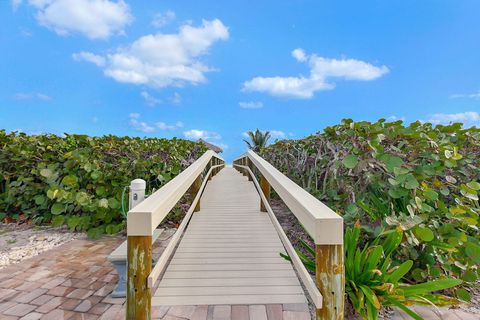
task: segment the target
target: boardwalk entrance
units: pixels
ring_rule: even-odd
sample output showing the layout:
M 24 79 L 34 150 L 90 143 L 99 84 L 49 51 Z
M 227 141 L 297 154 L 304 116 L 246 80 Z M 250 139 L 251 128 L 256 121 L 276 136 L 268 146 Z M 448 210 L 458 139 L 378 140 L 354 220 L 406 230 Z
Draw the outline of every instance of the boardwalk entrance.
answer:
M 307 302 L 306 293 L 315 307 L 318 320 L 343 320 L 344 306 L 343 235 L 343 219 L 330 209 L 291 180 L 254 152 L 250 150 L 233 162 L 233 167 L 226 167 L 222 158 L 212 151 L 208 151 L 173 179 L 129 211 L 127 219 L 128 248 L 127 319 L 136 320 L 150 320 L 152 306 L 198 305 L 228 305 L 303 304 Z M 308 272 L 282 228 L 269 204 L 270 192 L 272 188 L 285 203 L 315 243 L 315 280 Z M 157 262 L 152 267 L 152 236 L 159 225 L 188 190 L 194 197 L 188 211 L 168 245 Z M 287 254 L 292 261 L 285 261 L 279 253 Z
M 152 300 L 153 305 L 204 305 L 227 304 L 261 304 L 306 303 L 306 298 L 291 264 L 281 257 L 279 253 L 286 253 L 282 243 L 267 213 L 260 211 L 260 197 L 253 183 L 235 169 L 227 167 L 223 169 L 207 184 L 201 200 L 201 210 L 194 214 Z

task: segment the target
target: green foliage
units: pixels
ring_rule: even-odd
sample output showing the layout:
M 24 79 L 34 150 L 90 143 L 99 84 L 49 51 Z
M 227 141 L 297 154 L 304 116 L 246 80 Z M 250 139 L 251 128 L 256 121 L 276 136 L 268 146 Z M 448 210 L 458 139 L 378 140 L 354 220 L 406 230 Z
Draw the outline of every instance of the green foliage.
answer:
M 146 139 L 110 136 L 98 137 L 90 137 L 82 135 L 67 135 L 63 137 L 52 135 L 29 136 L 22 133 L 7 133 L 0 129 L 0 212 L 5 212 L 7 216 L 16 217 L 21 214 L 37 223 L 51 223 L 56 226 L 65 224 L 73 231 L 88 231 L 89 236 L 96 237 L 104 233 L 113 234 L 123 230 L 125 223 L 121 210 L 121 192 L 135 177 L 147 180 L 147 190 L 157 189 L 174 177 L 186 167 L 198 158 L 206 150 L 203 145 L 188 141 L 176 139 Z
M 263 132 L 258 129 L 257 128 L 255 132 L 251 131 L 247 132 L 248 137 L 249 135 L 250 141 L 248 141 L 244 139 L 244 141 L 250 149 L 251 149 L 256 152 L 259 152 L 266 147 L 269 139 L 270 139 L 271 135 L 269 131 Z
M 347 228 L 345 236 L 345 271 L 346 285 L 345 289 L 348 299 L 355 310 L 363 319 L 374 320 L 378 319 L 379 310 L 384 306 L 397 306 L 415 319 L 422 319 L 419 315 L 407 307 L 414 304 L 429 305 L 434 304 L 438 306 L 457 304 L 459 300 L 440 294 L 434 294 L 434 292 L 451 288 L 461 284 L 462 280 L 446 278 L 411 285 L 401 281 L 413 266 L 413 260 L 407 260 L 400 264 L 396 264 L 392 258 L 402 241 L 404 232 L 399 228 L 383 232 L 370 243 L 366 243 L 361 249 L 359 241 L 361 233 L 360 225 L 356 224 L 353 228 Z M 315 272 L 315 264 L 313 259 L 314 249 L 302 241 L 302 246 L 306 247 L 311 256 L 299 255 L 309 271 Z M 461 298 L 468 298 L 468 292 L 461 288 L 457 294 Z M 282 255 L 287 259 L 290 257 Z
M 414 264 L 412 260 L 407 260 L 397 266 L 391 257 L 398 248 L 403 238 L 404 232 L 399 228 L 382 233 L 370 243 L 366 244 L 363 249 L 359 248 L 359 240 L 361 232 L 360 226 L 355 224 L 354 228 L 347 229 L 345 237 L 345 261 L 346 293 L 355 310 L 365 319 L 377 319 L 379 310 L 383 306 L 397 306 L 416 319 L 422 318 L 407 307 L 413 304 L 437 305 L 456 304 L 457 300 L 444 295 L 432 294 L 432 292 L 448 289 L 461 284 L 461 280 L 449 278 L 444 278 L 412 285 L 400 281 L 410 271 Z
M 405 233 L 402 241 L 392 258 L 397 263 L 412 260 L 414 264 L 406 276 L 412 282 L 434 279 L 444 276 L 460 278 L 470 282 L 476 282 L 479 274 L 480 252 L 479 223 L 480 206 L 478 200 L 480 189 L 480 128 L 465 129 L 458 123 L 446 126 L 416 122 L 405 127 L 401 121 L 388 123 L 382 119 L 374 123 L 366 122 L 354 122 L 346 118 L 341 124 L 326 128 L 324 132 L 299 140 L 288 140 L 280 141 L 264 149 L 261 155 L 281 171 L 343 216 L 347 226 L 352 226 L 358 219 L 368 232 L 364 241 L 375 238 L 381 228 L 399 228 Z

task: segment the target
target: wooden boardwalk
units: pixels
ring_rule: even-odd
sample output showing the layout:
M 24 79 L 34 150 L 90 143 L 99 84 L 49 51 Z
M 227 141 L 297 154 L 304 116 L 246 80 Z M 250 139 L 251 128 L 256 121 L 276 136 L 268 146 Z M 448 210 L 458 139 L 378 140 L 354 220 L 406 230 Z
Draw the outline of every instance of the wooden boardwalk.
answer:
M 260 211 L 260 198 L 253 183 L 235 169 L 227 167 L 220 171 L 207 185 L 201 199 L 201 210 L 194 214 L 152 300 L 152 305 L 207 305 L 236 304 L 268 304 L 307 303 L 306 297 L 291 264 L 278 255 L 286 251 L 267 213 Z

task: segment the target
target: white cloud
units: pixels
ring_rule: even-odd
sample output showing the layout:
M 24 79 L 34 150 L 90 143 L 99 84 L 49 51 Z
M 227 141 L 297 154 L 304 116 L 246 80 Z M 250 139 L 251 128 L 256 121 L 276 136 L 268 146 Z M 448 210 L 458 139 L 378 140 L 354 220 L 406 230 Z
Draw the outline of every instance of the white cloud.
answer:
M 135 130 L 140 131 L 146 133 L 150 133 L 155 131 L 155 127 L 152 126 L 143 121 L 139 121 L 140 117 L 140 114 L 136 113 L 130 113 L 129 117 L 130 119 L 130 124 Z
M 258 101 L 250 101 L 248 102 L 239 102 L 239 106 L 242 108 L 247 109 L 258 109 L 263 107 L 263 103 Z
M 216 143 L 214 144 L 224 150 L 228 149 L 230 147 L 226 144 L 224 143 Z
M 156 28 L 160 28 L 168 24 L 173 21 L 176 17 L 175 12 L 174 12 L 170 10 L 165 11 L 167 12 L 161 13 L 157 13 L 154 17 L 153 21 L 152 22 L 152 26 Z
M 140 120 L 141 116 L 139 113 L 130 113 L 129 115 L 130 123 L 131 127 L 138 131 L 146 133 L 151 133 L 159 130 L 163 131 L 168 130 L 175 130 L 184 127 L 184 123 L 179 121 L 174 124 L 168 124 L 164 122 L 148 123 Z
M 457 122 L 463 123 L 465 127 L 476 126 L 480 126 L 480 113 L 471 111 L 469 112 L 457 113 L 447 114 L 441 113 L 433 114 L 427 122 L 430 122 L 434 124 L 448 124 L 452 123 Z
M 283 131 L 275 130 L 270 130 L 271 137 L 274 139 L 281 139 L 285 138 L 286 135 L 285 134 Z
M 11 4 L 13 12 L 14 11 L 16 11 L 21 4 L 22 2 L 22 0 L 11 0 Z
M 314 54 L 306 55 L 303 50 L 298 48 L 292 51 L 293 57 L 300 62 L 308 62 L 311 74 L 307 77 L 301 75 L 293 77 L 282 77 L 278 76 L 272 77 L 256 77 L 243 83 L 243 91 L 251 91 L 264 92 L 276 96 L 307 99 L 312 97 L 316 91 L 323 90 L 330 90 L 335 88 L 335 84 L 329 80 L 335 78 L 347 80 L 354 80 L 367 81 L 377 79 L 390 71 L 385 65 L 378 67 L 363 61 L 354 59 L 333 59 L 321 57 Z
M 175 92 L 169 97 L 165 98 L 165 100 L 162 100 L 157 98 L 146 91 L 145 90 L 140 93 L 141 97 L 145 100 L 145 103 L 149 106 L 153 107 L 160 104 L 164 104 L 168 103 L 173 104 L 180 104 L 181 102 L 181 95 L 176 92 Z
M 399 121 L 397 120 L 405 121 L 405 117 L 398 117 L 394 115 L 392 115 L 388 117 L 387 116 L 386 120 L 392 122 Z
M 143 91 L 140 94 L 145 101 L 145 103 L 149 106 L 155 106 L 161 103 L 162 102 L 161 100 L 156 98 L 148 93 L 149 92 Z
M 105 58 L 99 55 L 94 54 L 89 52 L 82 51 L 82 52 L 72 54 L 72 58 L 76 61 L 85 61 L 90 62 L 100 67 L 104 66 L 106 62 Z
M 465 98 L 476 99 L 480 99 L 480 91 L 479 91 L 475 93 L 465 94 L 454 94 L 450 95 L 450 98 Z
M 49 96 L 43 93 L 33 92 L 19 92 L 14 95 L 14 99 L 19 100 L 34 100 L 49 101 L 53 99 Z
M 176 92 L 169 98 L 169 101 L 173 104 L 180 104 L 182 100 L 182 98 L 180 94 Z
M 195 129 L 190 129 L 192 130 L 185 131 L 184 134 L 185 137 L 192 140 L 196 140 L 200 139 L 207 140 L 217 140 L 221 139 L 221 136 L 217 133 L 203 130 Z
M 128 5 L 122 0 L 117 1 L 103 0 L 31 0 L 27 2 L 37 9 L 36 16 L 37 21 L 42 25 L 54 31 L 58 34 L 64 36 L 74 33 L 79 33 L 91 39 L 106 39 L 115 34 L 120 34 L 124 33 L 124 27 L 130 23 L 133 19 Z M 12 4 L 20 5 L 21 1 L 13 1 Z
M 182 122 L 179 121 L 174 124 L 172 124 L 170 125 L 164 122 L 158 122 L 156 123 L 156 127 L 160 130 L 175 130 L 181 128 L 185 127 L 184 126 L 183 122 Z
M 22 37 L 31 37 L 33 35 L 32 31 L 27 28 L 22 27 L 21 29 L 20 27 L 20 33 Z
M 299 48 L 292 50 L 292 55 L 297 61 L 302 62 L 306 61 L 307 59 L 307 57 L 303 49 Z
M 218 19 L 208 21 L 204 19 L 201 26 L 196 27 L 186 24 L 180 27 L 179 33 L 173 34 L 152 34 L 141 37 L 126 47 L 119 48 L 113 53 L 105 55 L 106 63 L 104 74 L 119 82 L 150 86 L 156 88 L 161 88 L 171 86 L 182 86 L 187 83 L 198 84 L 206 81 L 204 73 L 213 71 L 198 59 L 206 55 L 213 44 L 218 41 L 228 39 L 229 35 L 227 27 Z

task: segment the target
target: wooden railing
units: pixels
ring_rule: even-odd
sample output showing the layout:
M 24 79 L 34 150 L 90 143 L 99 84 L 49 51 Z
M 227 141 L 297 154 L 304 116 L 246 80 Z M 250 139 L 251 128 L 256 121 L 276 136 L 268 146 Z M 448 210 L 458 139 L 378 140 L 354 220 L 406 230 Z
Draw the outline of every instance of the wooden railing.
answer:
M 344 318 L 344 298 L 345 290 L 343 236 L 343 218 L 299 186 L 254 152 L 250 150 L 233 162 L 235 168 L 253 180 L 261 197 L 261 210 L 268 213 L 295 267 L 300 278 L 316 307 L 317 319 L 328 320 L 339 320 Z M 268 202 L 270 198 L 270 188 L 274 189 L 279 196 L 292 212 L 315 242 L 316 287 L 277 220 Z M 258 174 L 260 182 L 255 178 Z
M 224 161 L 218 154 L 209 150 L 203 154 L 200 158 L 169 182 L 138 205 L 133 208 L 128 212 L 127 223 L 127 239 L 128 243 L 127 256 L 127 306 L 126 318 L 130 320 L 142 320 L 151 319 L 151 292 L 156 281 L 164 271 L 170 259 L 194 211 L 200 210 L 200 198 L 207 182 L 212 176 L 219 172 L 224 165 Z M 152 233 L 176 204 L 189 189 L 195 195 L 190 208 L 169 244 L 152 270 Z

